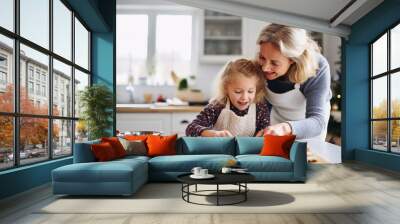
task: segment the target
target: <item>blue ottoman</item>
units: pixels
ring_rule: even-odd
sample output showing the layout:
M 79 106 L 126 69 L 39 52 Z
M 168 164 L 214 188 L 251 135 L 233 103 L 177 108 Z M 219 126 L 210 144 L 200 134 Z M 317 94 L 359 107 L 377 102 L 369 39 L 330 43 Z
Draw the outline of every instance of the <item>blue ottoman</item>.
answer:
M 148 178 L 148 167 L 147 158 L 128 158 L 113 161 L 103 162 L 76 163 L 60 167 L 52 171 L 53 183 L 53 193 L 56 194 L 81 195 L 131 195 L 136 192 L 139 188 L 147 182 Z

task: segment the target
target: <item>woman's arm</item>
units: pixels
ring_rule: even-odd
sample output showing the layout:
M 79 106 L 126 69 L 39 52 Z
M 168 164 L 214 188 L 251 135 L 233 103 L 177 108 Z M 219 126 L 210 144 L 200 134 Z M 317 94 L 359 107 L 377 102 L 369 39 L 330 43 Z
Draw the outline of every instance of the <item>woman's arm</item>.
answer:
M 186 136 L 191 136 L 195 137 L 197 136 L 201 136 L 202 132 L 207 130 L 211 130 L 217 120 L 219 115 L 221 112 L 223 108 L 223 106 L 218 104 L 212 103 L 211 103 L 206 106 L 194 120 L 187 126 L 186 131 Z
M 330 84 L 331 86 L 331 81 L 330 70 L 329 65 L 325 58 L 321 56 L 319 63 L 320 68 L 318 70 L 316 76 L 311 78 L 304 83 L 301 89 L 307 100 L 306 109 L 306 119 L 297 121 L 289 121 L 286 123 L 290 124 L 292 133 L 296 135 L 298 139 L 311 138 L 319 135 L 327 127 L 327 123 L 329 119 L 330 113 L 330 108 L 326 105 L 330 105 L 331 93 Z

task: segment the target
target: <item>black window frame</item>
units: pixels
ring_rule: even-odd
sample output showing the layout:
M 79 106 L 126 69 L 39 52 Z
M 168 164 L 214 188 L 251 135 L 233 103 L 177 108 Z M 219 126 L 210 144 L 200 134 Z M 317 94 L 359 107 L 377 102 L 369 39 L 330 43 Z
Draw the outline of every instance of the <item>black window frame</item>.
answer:
M 75 89 L 73 84 L 75 81 L 75 69 L 76 69 L 88 75 L 89 79 L 88 85 L 91 86 L 93 81 L 91 67 L 91 41 L 92 31 L 79 15 L 73 9 L 65 0 L 59 0 L 67 9 L 71 11 L 71 59 L 67 59 L 53 51 L 53 0 L 48 0 L 49 6 L 49 44 L 48 49 L 25 38 L 20 35 L 20 0 L 13 0 L 14 19 L 14 30 L 12 31 L 0 26 L 0 35 L 9 38 L 13 41 L 13 50 L 12 54 L 13 58 L 12 73 L 14 80 L 14 108 L 13 112 L 4 112 L 0 111 L 0 116 L 8 117 L 12 117 L 13 121 L 13 166 L 0 168 L 0 172 L 17 168 L 73 156 L 75 139 L 75 124 L 80 118 L 75 116 L 75 109 L 73 106 L 70 116 L 57 116 L 53 115 L 53 58 L 71 67 L 72 105 L 75 103 Z M 44 115 L 20 113 L 20 43 L 48 56 L 49 60 L 48 65 L 48 83 L 47 87 L 48 95 L 48 113 Z M 20 119 L 25 117 L 28 118 L 43 118 L 47 119 L 48 127 L 48 134 L 47 139 L 48 143 L 48 157 L 36 162 L 21 164 L 20 159 L 20 138 Z M 71 141 L 71 154 L 54 157 L 53 153 L 54 149 L 52 142 L 53 122 L 59 120 L 63 120 L 70 121 L 72 126 Z M 75 63 L 75 18 L 79 21 L 88 32 L 88 70 Z M 36 80 L 36 72 L 34 69 L 34 80 Z M 30 75 L 27 73 L 27 81 Z
M 384 152 L 398 155 L 400 152 L 392 152 L 392 128 L 391 121 L 400 121 L 400 117 L 392 117 L 392 111 L 391 90 L 391 77 L 400 71 L 400 67 L 391 69 L 391 32 L 395 27 L 400 26 L 400 21 L 393 24 L 382 33 L 380 34 L 373 40 L 368 44 L 369 48 L 369 105 L 369 126 L 370 124 L 369 133 L 369 149 L 375 151 Z M 377 79 L 382 77 L 386 77 L 387 95 L 387 114 L 386 118 L 373 118 L 373 81 Z M 387 56 L 387 60 L 386 71 L 375 75 L 373 73 L 373 44 L 386 34 L 387 36 L 387 50 L 386 54 Z M 386 127 L 387 125 L 386 151 L 374 148 L 373 123 L 377 121 L 387 121 Z

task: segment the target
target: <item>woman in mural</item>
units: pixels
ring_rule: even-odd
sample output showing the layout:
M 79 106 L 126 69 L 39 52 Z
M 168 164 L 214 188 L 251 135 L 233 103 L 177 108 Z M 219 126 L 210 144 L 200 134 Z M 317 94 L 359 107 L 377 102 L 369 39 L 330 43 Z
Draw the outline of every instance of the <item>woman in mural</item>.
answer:
M 270 122 L 271 125 L 264 129 L 261 134 L 285 135 L 290 134 L 296 135 L 298 139 L 311 139 L 325 140 L 330 111 L 330 101 L 331 97 L 330 82 L 330 71 L 328 62 L 320 53 L 318 45 L 312 40 L 304 29 L 295 28 L 276 24 L 270 24 L 263 29 L 259 35 L 258 40 L 259 49 L 258 58 L 258 62 L 264 73 L 267 92 L 266 97 L 272 106 Z

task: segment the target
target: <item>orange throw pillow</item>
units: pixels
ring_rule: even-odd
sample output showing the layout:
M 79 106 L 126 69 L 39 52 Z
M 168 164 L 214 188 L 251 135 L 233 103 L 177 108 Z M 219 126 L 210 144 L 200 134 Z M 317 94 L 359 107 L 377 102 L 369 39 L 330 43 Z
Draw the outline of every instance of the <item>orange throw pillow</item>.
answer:
M 148 149 L 148 156 L 155 157 L 153 156 L 170 155 L 175 155 L 176 153 L 176 145 L 177 135 L 165 136 L 159 136 L 152 135 L 148 136 L 146 141 Z
M 263 147 L 260 153 L 260 155 L 265 156 L 278 156 L 283 157 L 289 159 L 290 157 L 290 149 L 296 137 L 295 135 L 275 136 L 277 135 L 265 135 L 264 138 L 264 142 Z
M 101 162 L 103 161 L 107 161 L 112 160 L 117 158 L 117 155 L 116 157 L 115 152 L 110 143 L 106 142 L 104 142 L 97 144 L 93 144 L 91 145 L 91 149 L 96 159 L 96 160 Z
M 126 151 L 123 146 L 120 142 L 118 138 L 116 137 L 103 137 L 101 140 L 101 142 L 109 142 L 112 147 L 114 151 L 117 158 L 125 157 L 126 155 Z

